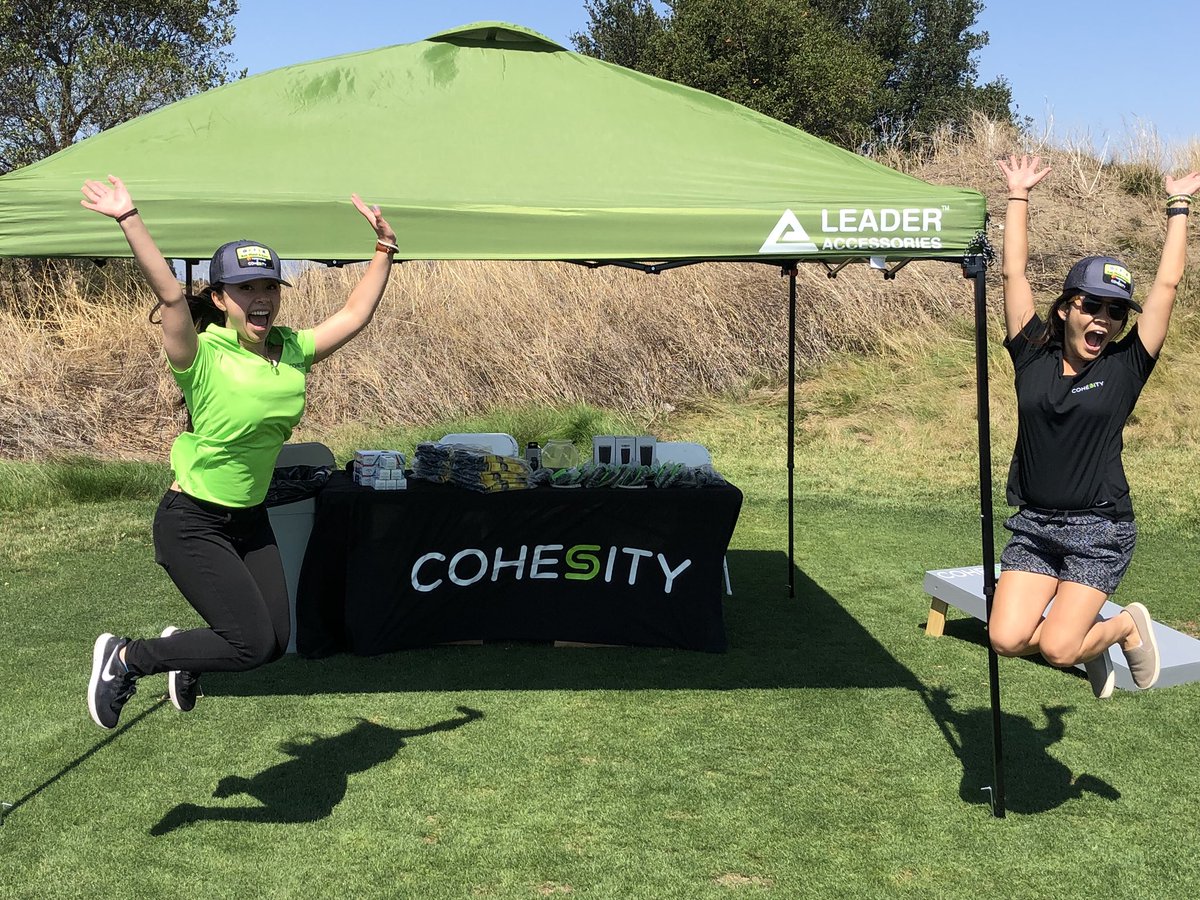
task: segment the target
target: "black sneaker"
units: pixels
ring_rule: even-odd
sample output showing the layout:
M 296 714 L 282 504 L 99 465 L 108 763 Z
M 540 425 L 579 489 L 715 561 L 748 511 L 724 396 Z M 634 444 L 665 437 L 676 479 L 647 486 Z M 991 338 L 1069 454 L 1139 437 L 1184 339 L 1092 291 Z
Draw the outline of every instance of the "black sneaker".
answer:
M 201 695 L 199 683 L 200 674 L 181 670 L 171 670 L 168 675 L 168 687 L 170 699 L 175 708 L 183 712 L 189 712 L 194 708 L 197 697 Z M 161 632 L 161 637 L 167 637 L 179 631 L 175 626 L 169 626 Z
M 136 676 L 129 672 L 119 658 L 120 650 L 130 641 L 106 633 L 99 636 L 94 644 L 92 668 L 88 692 L 88 706 L 91 717 L 102 728 L 111 730 L 116 727 L 122 708 L 136 691 Z

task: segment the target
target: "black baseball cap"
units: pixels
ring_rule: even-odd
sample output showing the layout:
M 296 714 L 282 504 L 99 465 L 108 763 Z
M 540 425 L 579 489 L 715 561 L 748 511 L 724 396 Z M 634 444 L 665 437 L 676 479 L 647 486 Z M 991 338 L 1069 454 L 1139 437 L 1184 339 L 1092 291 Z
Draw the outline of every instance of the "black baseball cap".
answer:
M 1136 312 L 1142 312 L 1142 307 L 1132 299 L 1133 289 L 1133 278 L 1126 266 L 1120 261 L 1114 258 L 1105 256 L 1089 256 L 1080 260 L 1072 266 L 1064 282 L 1063 291 L 1059 299 L 1082 294 L 1116 300 L 1123 302 Z
M 244 239 L 227 243 L 218 248 L 211 259 L 209 269 L 209 284 L 236 284 L 263 278 L 271 279 L 290 287 L 290 283 L 282 277 L 281 262 L 279 257 L 273 250 L 258 242 Z

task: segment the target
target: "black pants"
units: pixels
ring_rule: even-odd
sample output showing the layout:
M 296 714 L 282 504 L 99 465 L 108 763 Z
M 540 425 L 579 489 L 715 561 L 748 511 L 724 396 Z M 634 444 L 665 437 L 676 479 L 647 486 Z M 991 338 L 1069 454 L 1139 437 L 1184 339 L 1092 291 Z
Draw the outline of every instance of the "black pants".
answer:
M 195 672 L 250 670 L 284 655 L 290 638 L 289 602 L 282 564 L 265 505 L 242 509 L 225 507 L 199 500 L 177 491 L 168 491 L 159 505 L 152 528 L 157 561 L 165 569 L 183 595 L 211 627 L 178 632 L 166 638 L 132 641 L 126 649 L 126 663 L 135 674 L 148 675 L 177 669 Z

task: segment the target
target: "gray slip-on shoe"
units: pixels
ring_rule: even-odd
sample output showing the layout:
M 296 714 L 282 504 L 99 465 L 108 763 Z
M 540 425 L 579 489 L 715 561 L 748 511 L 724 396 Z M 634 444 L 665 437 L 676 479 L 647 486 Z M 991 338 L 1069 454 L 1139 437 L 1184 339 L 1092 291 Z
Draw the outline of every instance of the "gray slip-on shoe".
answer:
M 1095 658 L 1084 663 L 1085 671 L 1095 697 L 1099 699 L 1105 699 L 1112 696 L 1115 685 L 1115 671 L 1107 648 Z
M 1153 621 L 1146 607 L 1138 601 L 1127 605 L 1125 610 L 1132 618 L 1142 643 L 1138 647 L 1123 651 L 1125 655 L 1133 681 L 1138 689 L 1146 689 L 1152 687 L 1159 679 L 1161 662 L 1153 627 Z

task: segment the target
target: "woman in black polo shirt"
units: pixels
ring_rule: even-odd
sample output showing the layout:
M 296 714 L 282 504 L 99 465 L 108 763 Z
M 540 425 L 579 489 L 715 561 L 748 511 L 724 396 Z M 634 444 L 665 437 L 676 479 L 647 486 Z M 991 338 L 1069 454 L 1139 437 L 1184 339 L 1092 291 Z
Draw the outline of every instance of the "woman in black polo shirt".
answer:
M 995 651 L 1009 657 L 1039 653 L 1052 665 L 1068 667 L 1083 661 L 1096 697 L 1110 696 L 1115 678 L 1108 650 L 1115 643 L 1122 648 L 1137 688 L 1150 688 L 1159 677 L 1160 663 L 1150 615 L 1142 603 L 1132 603 L 1111 619 L 1100 618 L 1100 609 L 1116 589 L 1130 561 L 1136 537 L 1133 509 L 1121 460 L 1123 428 L 1162 348 L 1185 262 L 1187 217 L 1193 195 L 1200 189 L 1200 172 L 1164 180 L 1168 197 L 1166 236 L 1156 277 L 1142 305 L 1133 299 L 1133 278 L 1123 264 L 1112 257 L 1090 256 L 1073 265 L 1044 322 L 1037 314 L 1026 272 L 1028 253 L 1027 219 L 1030 192 L 1050 171 L 1038 157 L 1013 157 L 999 163 L 1006 178 L 1008 196 L 1003 257 L 1004 301 L 1008 349 L 1015 366 L 1019 429 L 1007 487 L 1008 501 L 1020 510 L 1005 523 L 1013 535 L 1001 557 L 1002 569 L 987 627 Z M 1130 310 L 1140 313 L 1137 323 L 1121 338 Z

